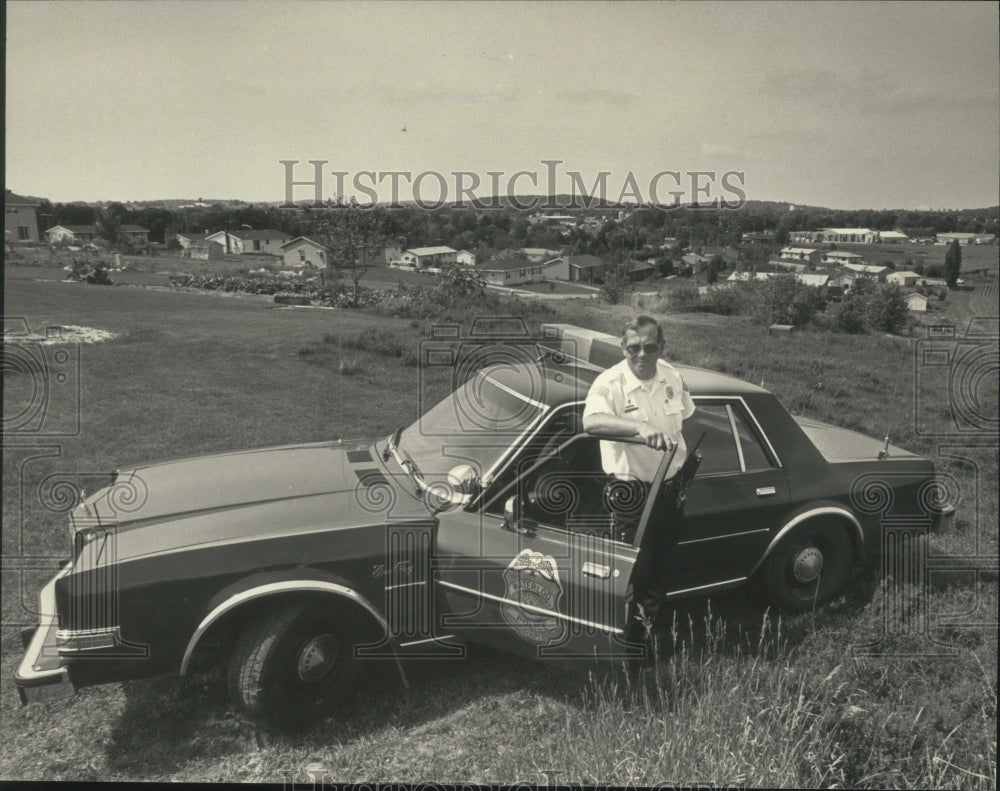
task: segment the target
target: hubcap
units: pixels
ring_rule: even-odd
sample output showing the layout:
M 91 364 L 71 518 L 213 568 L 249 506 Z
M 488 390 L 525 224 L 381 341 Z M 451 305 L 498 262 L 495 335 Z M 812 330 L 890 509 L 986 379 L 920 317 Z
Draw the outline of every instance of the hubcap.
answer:
M 323 634 L 312 638 L 302 649 L 297 660 L 297 672 L 300 679 L 305 683 L 314 683 L 322 679 L 335 664 L 337 657 L 337 646 L 335 636 L 328 634 Z
M 821 574 L 823 563 L 823 554 L 817 547 L 808 547 L 799 551 L 794 557 L 792 563 L 793 576 L 797 582 L 804 584 L 813 583 Z

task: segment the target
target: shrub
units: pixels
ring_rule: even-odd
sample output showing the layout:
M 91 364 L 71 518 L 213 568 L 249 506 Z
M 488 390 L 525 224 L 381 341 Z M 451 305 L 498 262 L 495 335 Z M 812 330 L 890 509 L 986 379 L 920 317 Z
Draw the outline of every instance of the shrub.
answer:
M 861 334 L 865 332 L 866 320 L 867 294 L 852 291 L 838 304 L 832 309 L 832 324 L 839 331 L 851 334 Z
M 869 327 L 873 330 L 897 334 L 901 333 L 909 325 L 909 312 L 902 289 L 894 284 L 889 284 L 879 288 L 868 297 L 866 309 L 866 320 Z

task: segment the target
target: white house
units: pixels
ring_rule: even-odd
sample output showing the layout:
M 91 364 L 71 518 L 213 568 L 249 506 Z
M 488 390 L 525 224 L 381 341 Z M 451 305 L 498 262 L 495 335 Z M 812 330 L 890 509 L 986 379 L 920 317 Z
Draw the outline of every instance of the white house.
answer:
M 849 264 L 856 265 L 863 264 L 864 260 L 862 256 L 858 254 L 844 251 L 833 250 L 823 252 L 822 263 L 826 264 L 845 265 Z
M 927 297 L 918 293 L 912 293 L 905 296 L 905 301 L 909 310 L 916 313 L 927 313 L 929 301 Z
M 307 267 L 315 269 L 326 269 L 328 265 L 327 254 L 324 246 L 310 239 L 301 236 L 293 239 L 282 245 L 283 267 L 300 268 Z
M 5 232 L 10 235 L 11 241 L 28 242 L 37 242 L 39 238 L 36 210 L 38 206 L 35 202 L 14 193 L 9 190 L 5 190 Z
M 481 273 L 488 284 L 503 286 L 514 286 L 520 284 L 539 281 L 543 280 L 543 265 L 539 263 L 534 263 L 522 258 L 514 259 L 495 259 L 477 267 L 477 271 Z
M 208 235 L 205 239 L 221 244 L 226 252 L 235 254 L 258 253 L 266 253 L 274 255 L 283 255 L 283 245 L 291 239 L 290 235 L 282 231 L 273 229 L 255 230 L 247 230 L 242 229 L 234 231 L 219 231 Z
M 476 263 L 476 257 L 474 253 L 464 249 L 456 253 L 456 263 L 467 266 L 471 266 L 474 267 Z
M 435 247 L 412 248 L 404 250 L 400 256 L 400 263 L 407 267 L 419 268 L 434 267 L 439 267 L 457 262 L 458 251 L 446 246 L 433 246 Z
M 99 236 L 96 225 L 56 225 L 46 230 L 45 234 L 49 243 L 75 243 L 90 242 L 94 240 Z
M 521 248 L 521 250 L 527 257 L 530 262 L 542 262 L 552 260 L 560 255 L 560 251 L 542 248 Z
M 884 266 L 876 265 L 870 265 L 858 263 L 844 263 L 844 269 L 854 273 L 859 277 L 863 277 L 880 282 L 886 282 L 887 275 L 891 270 Z
M 780 252 L 780 258 L 784 260 L 793 261 L 798 261 L 813 264 L 819 263 L 822 257 L 822 253 L 819 249 L 812 248 L 794 247 L 790 246 L 783 248 Z
M 895 244 L 909 241 L 909 237 L 905 234 L 897 231 L 880 231 L 878 241 L 882 243 L 886 243 Z
M 894 271 L 886 275 L 886 282 L 888 283 L 906 287 L 916 285 L 920 279 L 920 275 L 911 271 Z

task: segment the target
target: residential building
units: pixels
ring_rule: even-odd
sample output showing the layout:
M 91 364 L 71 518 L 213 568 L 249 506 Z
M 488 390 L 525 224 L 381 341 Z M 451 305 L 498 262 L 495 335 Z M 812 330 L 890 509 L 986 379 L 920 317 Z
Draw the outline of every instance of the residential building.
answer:
M 53 244 L 60 243 L 75 244 L 80 243 L 91 242 L 98 238 L 98 231 L 95 225 L 57 225 L 44 231 L 48 242 Z
M 150 231 L 138 225 L 132 224 L 123 224 L 120 229 L 123 235 L 132 243 L 138 245 L 144 245 L 148 244 Z
M 530 262 L 542 262 L 552 260 L 560 255 L 560 251 L 541 248 L 522 248 L 521 250 L 527 257 Z
M 404 250 L 400 256 L 400 263 L 407 267 L 412 267 L 420 269 L 430 267 L 438 268 L 450 264 L 457 263 L 458 252 L 448 246 L 435 246 L 433 247 L 411 248 Z
M 300 236 L 289 241 L 281 246 L 284 267 L 295 268 L 327 269 L 328 264 L 326 247 L 306 237 Z
M 880 231 L 878 241 L 882 243 L 895 244 L 909 241 L 909 237 L 905 234 L 897 231 Z
M 885 279 L 887 283 L 894 284 L 905 287 L 917 285 L 921 276 L 915 272 L 909 271 L 894 271 L 887 274 Z
M 950 244 L 957 240 L 962 245 L 974 244 L 977 234 L 971 233 L 937 233 L 936 238 L 938 243 Z
M 399 245 L 386 245 L 383 250 L 383 260 L 386 265 L 390 265 L 394 262 L 398 262 L 404 249 Z
M 282 231 L 273 229 L 255 230 L 240 229 L 235 231 L 220 231 L 210 234 L 206 237 L 208 241 L 214 241 L 223 245 L 226 253 L 235 254 L 262 253 L 281 256 L 284 254 L 284 245 L 291 239 L 290 235 Z
M 929 301 L 927 297 L 921 294 L 914 292 L 906 296 L 905 299 L 907 306 L 910 312 L 919 313 L 924 313 L 928 311 Z
M 693 273 L 696 274 L 703 269 L 707 267 L 710 262 L 710 257 L 691 252 L 684 255 L 681 260 L 683 265 L 691 267 Z
M 569 266 L 565 257 L 557 257 L 541 263 L 543 278 L 547 280 L 552 280 L 569 281 Z
M 601 258 L 591 255 L 566 255 L 566 259 L 568 271 L 568 281 L 573 282 L 593 282 L 602 276 L 607 269 L 607 265 Z
M 16 194 L 9 190 L 5 190 L 5 240 L 12 242 L 39 242 L 39 234 L 36 210 L 38 205 L 29 199 Z
M 629 268 L 629 278 L 631 282 L 634 282 L 647 279 L 656 273 L 656 266 L 654 262 L 648 261 L 642 261 L 632 260 L 628 262 Z
M 773 259 L 768 262 L 768 264 L 776 268 L 794 272 L 804 272 L 808 269 L 810 265 L 802 261 L 781 259 Z
M 879 232 L 866 228 L 824 228 L 817 232 L 815 241 L 839 243 L 854 243 L 871 244 L 876 242 L 878 238 Z
M 841 265 L 852 264 L 856 265 L 863 264 L 864 260 L 862 256 L 858 254 L 845 251 L 835 250 L 828 250 L 822 252 L 822 263 L 826 264 Z
M 780 249 L 780 258 L 787 261 L 797 261 L 815 265 L 821 262 L 822 258 L 822 251 L 818 249 L 812 248 L 796 247 L 791 246 Z
M 474 253 L 464 249 L 456 252 L 456 263 L 461 265 L 474 267 L 476 263 L 476 257 Z
M 477 271 L 482 274 L 487 283 L 493 285 L 510 287 L 525 283 L 542 281 L 544 266 L 540 263 L 533 263 L 523 258 L 508 258 L 506 259 L 495 259 L 477 267 Z
M 857 277 L 864 277 L 882 283 L 886 282 L 887 276 L 891 270 L 884 266 L 855 263 L 844 263 L 845 270 L 855 273 Z

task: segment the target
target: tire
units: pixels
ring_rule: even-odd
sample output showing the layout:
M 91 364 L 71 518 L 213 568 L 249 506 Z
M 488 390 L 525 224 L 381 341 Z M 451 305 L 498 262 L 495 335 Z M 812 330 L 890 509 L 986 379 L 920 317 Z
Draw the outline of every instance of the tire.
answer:
M 356 672 L 352 641 L 343 622 L 339 621 L 329 603 L 303 602 L 280 609 L 252 625 L 241 635 L 232 654 L 228 675 L 229 693 L 234 704 L 250 719 L 261 724 L 282 729 L 293 729 L 307 726 L 323 716 L 348 690 Z
M 843 526 L 818 521 L 812 525 L 805 525 L 781 541 L 765 562 L 763 569 L 763 584 L 766 596 L 772 605 L 786 613 L 799 613 L 810 611 L 821 606 L 835 598 L 844 590 L 853 566 L 851 540 Z

